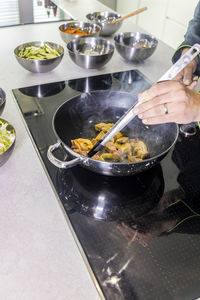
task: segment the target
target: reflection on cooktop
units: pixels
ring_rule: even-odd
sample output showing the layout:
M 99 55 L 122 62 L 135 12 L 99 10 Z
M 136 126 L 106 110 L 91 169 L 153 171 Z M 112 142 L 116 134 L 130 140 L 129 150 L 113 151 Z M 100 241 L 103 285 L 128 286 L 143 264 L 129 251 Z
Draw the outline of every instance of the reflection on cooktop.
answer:
M 133 84 L 131 83 L 138 81 L 143 80 L 144 76 L 144 74 L 143 76 L 140 72 L 136 72 L 133 70 L 129 70 L 131 71 L 120 72 L 114 73 L 113 76 L 115 78 L 122 82 L 129 84 Z
M 27 96 L 41 98 L 55 95 L 61 92 L 65 87 L 65 83 L 64 81 L 62 82 L 58 82 L 53 85 L 49 84 L 38 85 L 29 87 L 21 88 L 19 90 L 21 93 Z
M 104 90 L 109 89 L 112 85 L 112 76 L 109 74 L 108 74 L 101 76 L 101 78 L 100 80 L 98 76 L 92 78 L 90 77 L 83 78 L 71 80 L 68 81 L 69 86 L 73 89 L 77 91 L 84 92 L 88 92 L 96 90 Z
M 61 170 L 57 172 L 57 188 L 64 206 L 69 211 L 74 210 L 93 218 L 100 220 L 110 221 L 115 219 L 126 220 L 129 214 L 136 216 L 142 215 L 152 209 L 160 199 L 164 190 L 164 181 L 161 166 L 157 165 L 151 169 L 136 176 L 120 177 L 122 178 L 98 175 L 81 167 L 76 167 L 66 171 Z

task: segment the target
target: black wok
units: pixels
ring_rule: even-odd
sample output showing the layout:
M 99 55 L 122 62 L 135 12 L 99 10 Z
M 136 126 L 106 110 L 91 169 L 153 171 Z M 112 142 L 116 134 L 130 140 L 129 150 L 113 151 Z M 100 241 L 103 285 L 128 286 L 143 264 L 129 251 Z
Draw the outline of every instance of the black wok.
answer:
M 178 136 L 178 126 L 173 123 L 149 126 L 144 125 L 139 118 L 135 118 L 123 129 L 123 134 L 131 138 L 138 138 L 144 141 L 149 151 L 150 157 L 141 162 L 131 163 L 104 162 L 92 159 L 74 152 L 71 148 L 71 140 L 78 138 L 94 138 L 97 134 L 94 129 L 94 125 L 101 122 L 114 123 L 137 101 L 137 95 L 135 94 L 119 91 L 94 91 L 89 94 L 84 93 L 68 100 L 59 107 L 55 113 L 53 119 L 53 128 L 58 140 L 57 143 L 49 147 L 47 155 L 49 160 L 56 166 L 60 168 L 69 168 L 78 164 L 94 172 L 106 175 L 115 176 L 123 176 L 132 175 L 147 170 L 162 160 L 174 144 Z M 70 161 L 62 161 L 55 157 L 53 152 L 60 148 L 64 148 L 69 157 Z

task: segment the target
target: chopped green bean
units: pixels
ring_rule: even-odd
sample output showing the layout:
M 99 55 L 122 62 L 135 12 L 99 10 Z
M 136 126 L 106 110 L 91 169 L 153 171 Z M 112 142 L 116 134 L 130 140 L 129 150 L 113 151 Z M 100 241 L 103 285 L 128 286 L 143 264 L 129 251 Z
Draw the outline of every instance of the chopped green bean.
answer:
M 11 146 L 15 139 L 15 133 L 13 127 L 10 126 L 7 122 L 0 120 L 0 154 L 4 152 Z
M 45 42 L 44 46 L 29 46 L 24 49 L 20 50 L 18 54 L 19 57 L 24 58 L 30 60 L 39 60 L 52 59 L 56 57 L 60 56 L 60 53 L 55 49 L 46 43 Z

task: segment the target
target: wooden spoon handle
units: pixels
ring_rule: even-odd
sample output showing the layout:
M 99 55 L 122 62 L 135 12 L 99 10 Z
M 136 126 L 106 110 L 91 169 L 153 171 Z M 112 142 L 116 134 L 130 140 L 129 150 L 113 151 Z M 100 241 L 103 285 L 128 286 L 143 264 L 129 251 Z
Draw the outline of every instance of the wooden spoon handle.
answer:
M 129 18 L 130 17 L 138 14 L 142 12 L 147 10 L 147 7 L 142 7 L 144 8 L 141 8 L 135 11 L 124 16 L 113 21 L 112 23 L 116 23 L 124 20 L 125 19 Z

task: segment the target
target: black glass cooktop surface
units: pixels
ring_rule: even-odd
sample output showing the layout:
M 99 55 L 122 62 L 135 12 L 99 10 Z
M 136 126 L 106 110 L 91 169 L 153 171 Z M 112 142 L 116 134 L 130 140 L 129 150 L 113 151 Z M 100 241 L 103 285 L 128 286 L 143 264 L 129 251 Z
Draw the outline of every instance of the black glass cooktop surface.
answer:
M 69 169 L 59 169 L 50 163 L 47 157 L 47 151 L 50 145 L 55 144 L 57 140 L 52 127 L 52 120 L 56 110 L 60 105 L 71 98 L 81 94 L 87 94 L 93 91 L 125 91 L 136 95 L 150 86 L 150 82 L 137 69 L 129 71 L 90 77 L 12 90 L 34 144 L 52 183 L 55 189 L 57 196 L 67 215 L 85 256 L 88 262 L 89 269 L 93 274 L 101 296 L 106 299 L 163 300 L 191 300 L 200 298 L 200 263 L 199 258 L 200 246 L 200 133 L 197 127 L 195 136 L 186 137 L 181 134 L 173 148 L 161 162 L 145 172 L 125 177 L 104 176 L 90 171 L 80 166 L 75 166 Z M 66 150 L 60 150 L 57 154 L 58 158 L 66 159 Z

